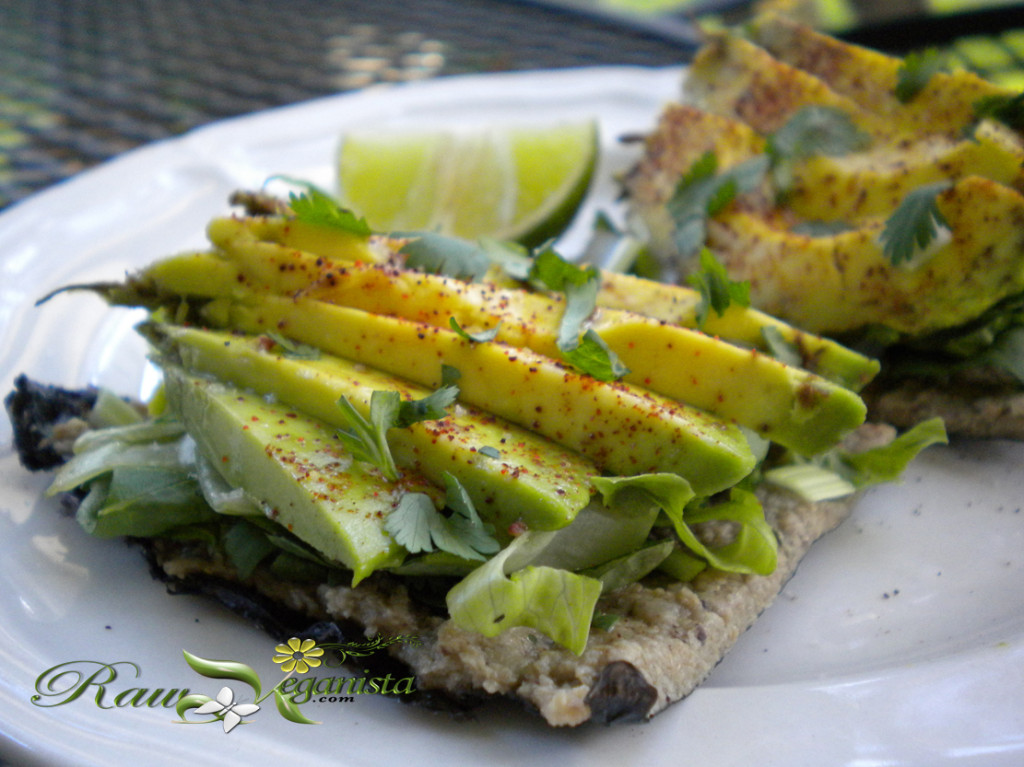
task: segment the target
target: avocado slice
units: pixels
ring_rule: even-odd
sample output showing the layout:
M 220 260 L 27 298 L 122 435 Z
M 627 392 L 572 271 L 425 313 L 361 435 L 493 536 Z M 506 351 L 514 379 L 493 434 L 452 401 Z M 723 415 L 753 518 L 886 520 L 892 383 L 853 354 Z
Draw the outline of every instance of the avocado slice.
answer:
M 732 304 L 721 314 L 710 312 L 702 329 L 706 334 L 750 347 L 768 351 L 765 334 L 774 332 L 799 355 L 802 368 L 854 391 L 859 391 L 879 373 L 879 362 L 828 338 L 805 331 L 751 307 Z M 629 274 L 603 272 L 601 289 L 597 298 L 599 306 L 638 312 L 655 319 L 686 327 L 697 328 L 696 312 L 701 300 L 700 292 L 688 287 L 640 278 Z
M 206 285 L 195 271 L 186 277 L 170 258 L 159 267 L 167 281 L 154 286 L 151 269 L 121 285 L 92 285 L 113 304 L 159 306 L 145 294 L 158 295 L 164 305 L 176 307 L 191 297 L 200 298 L 202 320 L 212 325 L 253 334 L 278 333 L 341 358 L 397 376 L 429 388 L 438 388 L 445 365 L 460 372 L 460 401 L 537 434 L 592 461 L 599 471 L 628 476 L 648 472 L 671 472 L 687 478 L 697 495 L 708 495 L 731 486 L 751 472 L 757 462 L 744 433 L 736 424 L 707 412 L 629 384 L 597 381 L 532 350 L 467 340 L 455 332 L 398 318 L 382 316 L 307 298 L 246 289 L 244 273 L 229 277 L 218 254 L 188 258 L 189 265 L 210 275 Z M 173 276 L 199 288 L 195 294 L 175 295 Z M 819 391 L 807 392 L 813 396 L 802 400 L 817 408 Z
M 179 416 L 200 450 L 231 485 L 241 487 L 267 510 L 268 517 L 329 558 L 353 570 L 353 585 L 376 570 L 401 564 L 406 553 L 384 529 L 384 521 L 405 491 L 437 494 L 423 478 L 408 472 L 397 484 L 386 480 L 377 470 L 355 462 L 327 425 L 284 405 L 272 404 L 257 395 L 246 393 L 230 385 L 190 375 L 174 365 L 164 366 L 165 387 L 169 408 Z
M 698 495 L 708 495 L 731 486 L 750 473 L 757 462 L 740 427 L 699 409 L 675 402 L 630 384 L 603 382 L 573 371 L 554 360 L 527 349 L 467 340 L 455 332 L 400 318 L 383 316 L 313 300 L 259 293 L 252 301 L 215 301 L 206 307 L 206 316 L 216 324 L 252 333 L 276 332 L 343 358 L 403 377 L 430 388 L 439 387 L 444 365 L 459 371 L 460 401 L 526 428 L 592 460 L 602 472 L 627 476 L 650 472 L 669 472 L 685 477 Z
M 566 526 L 590 500 L 594 466 L 584 458 L 530 432 L 463 405 L 445 419 L 419 422 L 408 428 L 390 430 L 388 438 L 397 466 L 423 475 L 441 487 L 444 473 L 452 473 L 468 492 L 480 517 L 494 524 L 503 539 L 509 526 L 518 522 L 532 529 L 551 530 Z M 172 349 L 188 370 L 212 375 L 246 389 L 275 398 L 337 428 L 348 426 L 336 402 L 343 395 L 366 416 L 372 390 L 397 390 L 405 399 L 423 399 L 430 390 L 323 353 L 316 359 L 291 358 L 266 338 L 152 323 L 144 327 L 145 334 L 159 346 Z
M 854 392 L 807 371 L 790 366 L 769 355 L 757 353 L 696 330 L 655 319 L 638 312 L 602 306 L 587 322 L 629 369 L 623 381 L 756 431 L 763 437 L 806 455 L 826 450 L 863 422 L 866 407 Z M 447 328 L 450 317 L 471 330 L 495 329 L 496 341 L 558 359 L 559 326 L 565 305 L 557 298 L 520 289 L 503 289 L 489 284 L 467 283 L 451 278 L 387 266 L 355 265 L 335 268 L 302 295 L 341 306 L 356 308 L 372 314 L 424 322 L 434 328 Z

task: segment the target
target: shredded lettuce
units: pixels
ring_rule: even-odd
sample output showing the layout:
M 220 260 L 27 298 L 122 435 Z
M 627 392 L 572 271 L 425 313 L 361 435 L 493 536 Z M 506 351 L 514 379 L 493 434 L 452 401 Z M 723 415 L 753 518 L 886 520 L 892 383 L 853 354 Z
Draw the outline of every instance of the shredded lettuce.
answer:
M 95 536 L 108 538 L 128 536 L 150 537 L 178 527 L 210 521 L 215 518 L 215 514 L 205 502 L 189 472 L 181 469 L 156 466 L 118 466 L 100 481 L 91 483 L 86 503 L 81 504 L 76 514 L 76 519 L 86 531 Z
M 491 638 L 514 626 L 534 628 L 576 654 L 581 654 L 585 648 L 596 603 L 602 592 L 602 582 L 595 578 L 552 567 L 526 564 L 549 543 L 555 533 L 528 531 L 514 540 L 508 546 L 453 587 L 447 594 L 447 605 L 453 624 Z
M 764 473 L 765 479 L 800 496 L 806 500 L 814 503 L 848 496 L 856 492 L 858 487 L 835 471 L 812 463 L 788 465 L 771 469 Z
M 95 428 L 132 425 L 143 421 L 143 416 L 132 404 L 105 388 L 100 388 L 96 401 L 89 415 L 89 423 Z
M 809 501 L 816 502 L 848 496 L 861 489 L 874 485 L 897 480 L 912 460 L 924 449 L 934 444 L 946 444 L 948 440 L 942 418 L 932 418 L 918 424 L 898 437 L 889 444 L 858 453 L 851 453 L 838 448 L 818 458 L 812 463 L 798 464 L 770 469 L 764 472 L 765 480 L 794 492 Z
M 661 509 L 652 497 L 626 481 L 597 478 L 595 482 L 605 488 L 604 497 L 583 508 L 571 524 L 556 531 L 527 531 L 449 591 L 448 607 L 455 624 L 493 637 L 512 626 L 530 626 L 577 653 L 585 646 L 594 606 L 601 593 L 636 581 L 658 566 L 675 544 L 673 540 L 652 546 L 646 543 Z
M 675 542 L 671 540 L 662 540 L 645 545 L 631 553 L 584 572 L 583 574 L 599 579 L 602 584 L 602 593 L 608 593 L 635 583 L 660 566 L 675 549 Z
M 946 444 L 948 439 L 942 418 L 932 418 L 918 424 L 898 437 L 887 445 L 854 454 L 847 453 L 842 456 L 843 463 L 849 468 L 848 478 L 859 488 L 881 483 L 893 481 L 899 478 L 909 463 L 925 448 L 934 444 Z
M 767 574 L 774 570 L 777 562 L 777 542 L 774 532 L 765 520 L 762 508 L 754 493 L 733 487 L 727 501 L 712 503 L 705 499 L 694 500 L 694 493 L 685 479 L 673 474 L 648 474 L 635 477 L 619 478 L 597 478 L 594 486 L 607 496 L 625 492 L 642 494 L 651 500 L 668 517 L 681 541 L 693 553 L 714 568 L 728 572 Z M 730 543 L 718 547 L 709 547 L 700 541 L 691 526 L 700 522 L 723 521 L 734 523 L 738 528 Z
M 102 443 L 87 451 L 78 453 L 59 468 L 46 494 L 50 496 L 63 492 L 68 492 L 120 467 L 146 467 L 173 470 L 181 467 L 182 440 L 147 443 L 128 443 L 117 441 Z

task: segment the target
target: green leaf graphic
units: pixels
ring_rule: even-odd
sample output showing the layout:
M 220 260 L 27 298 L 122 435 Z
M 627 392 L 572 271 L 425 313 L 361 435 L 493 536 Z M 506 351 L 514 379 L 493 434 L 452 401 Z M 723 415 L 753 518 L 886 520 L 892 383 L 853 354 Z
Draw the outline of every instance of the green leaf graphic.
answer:
M 176 706 L 176 712 L 182 721 L 188 721 L 185 716 L 186 712 L 192 709 L 198 708 L 213 699 L 206 695 L 200 694 L 192 694 L 183 697 L 179 700 Z
M 184 658 L 191 668 L 201 675 L 211 678 L 222 679 L 233 679 L 247 684 L 253 688 L 255 696 L 259 697 L 261 690 L 261 683 L 257 672 L 249 666 L 240 662 L 225 660 L 212 660 L 201 658 L 183 650 Z
M 293 700 L 295 693 L 284 694 L 275 688 L 274 690 L 277 709 L 282 716 L 292 722 L 302 724 L 320 724 L 320 722 L 309 719 L 302 713 L 298 705 Z

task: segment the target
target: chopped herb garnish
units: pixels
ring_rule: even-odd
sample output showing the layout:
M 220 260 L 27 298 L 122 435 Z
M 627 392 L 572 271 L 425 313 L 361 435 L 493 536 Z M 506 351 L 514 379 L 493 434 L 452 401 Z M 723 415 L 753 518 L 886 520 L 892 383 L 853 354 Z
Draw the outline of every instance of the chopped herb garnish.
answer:
M 452 315 L 449 322 L 450 326 L 458 335 L 466 340 L 473 342 L 486 342 L 493 341 L 497 336 L 500 330 L 501 322 L 493 327 L 485 330 L 474 333 L 470 333 L 463 329 L 456 318 Z
M 412 553 L 440 550 L 468 559 L 481 560 L 498 551 L 500 547 L 493 535 L 493 527 L 481 520 L 464 488 L 454 476 L 446 472 L 444 478 L 446 489 L 446 505 L 451 513 L 447 516 L 437 510 L 429 496 L 421 493 L 406 493 L 385 520 L 385 529 L 394 536 L 395 541 Z
M 924 250 L 934 239 L 941 229 L 948 229 L 948 224 L 938 208 L 936 200 L 938 195 L 950 187 L 950 182 L 944 181 L 923 186 L 911 191 L 888 219 L 880 238 L 886 258 L 895 266 L 912 260 L 916 254 Z
M 446 276 L 465 281 L 476 281 L 482 279 L 491 265 L 491 259 L 482 248 L 468 241 L 455 237 L 428 232 L 415 232 L 407 235 L 411 238 L 400 248 L 400 252 L 406 256 L 406 267 L 426 272 Z
M 948 71 L 949 67 L 944 56 L 937 49 L 928 49 L 923 51 L 912 52 L 906 56 L 897 74 L 897 83 L 895 87 L 895 94 L 900 103 L 907 103 L 913 100 L 929 83 L 935 75 L 941 72 Z
M 266 335 L 274 343 L 275 351 L 279 351 L 284 356 L 288 358 L 314 360 L 320 358 L 320 349 L 312 345 L 296 342 L 281 335 L 276 333 L 271 332 Z
M 349 425 L 348 429 L 338 430 L 337 436 L 357 460 L 369 463 L 381 470 L 385 477 L 393 481 L 398 479 L 398 472 L 386 438 L 388 430 L 392 428 L 405 428 L 420 421 L 441 419 L 446 415 L 445 410 L 458 396 L 458 388 L 451 386 L 446 386 L 419 400 L 402 400 L 400 394 L 394 391 L 375 391 L 371 394 L 369 419 L 365 418 L 343 395 L 337 403 Z
M 768 158 L 764 156 L 755 157 L 719 174 L 717 159 L 713 152 L 708 151 L 696 161 L 680 181 L 666 207 L 675 224 L 674 243 L 682 256 L 687 257 L 696 253 L 705 243 L 707 218 L 715 215 L 733 201 L 738 194 L 751 191 L 759 185 L 768 166 Z
M 364 218 L 356 216 L 353 212 L 341 206 L 330 194 L 311 183 L 282 176 L 277 176 L 291 184 L 302 187 L 305 191 L 301 194 L 289 193 L 289 205 L 296 219 L 303 222 L 347 232 L 358 236 L 369 237 L 373 232 Z
M 987 119 L 996 120 L 1017 131 L 1024 131 L 1024 92 L 1013 96 L 1004 96 L 996 95 L 984 97 L 974 104 L 975 115 L 978 120 Z
M 785 194 L 792 185 L 793 167 L 796 163 L 815 156 L 841 156 L 866 147 L 870 142 L 870 138 L 856 127 L 848 114 L 836 108 L 823 106 L 805 106 L 798 111 L 776 132 L 767 140 L 766 151 L 770 160 L 773 182 L 779 193 Z
M 785 339 L 777 327 L 765 325 L 761 331 L 762 335 L 769 350 L 773 357 L 786 364 L 795 367 L 803 367 L 803 359 L 798 347 Z
M 429 420 L 437 420 L 445 417 L 447 408 L 455 402 L 459 392 L 457 386 L 443 386 L 426 397 L 416 400 L 405 400 L 400 403 L 395 424 L 396 428 L 405 428 L 419 422 Z
M 453 366 L 442 364 L 441 367 L 441 382 L 442 388 L 453 387 L 457 385 L 457 383 L 461 377 L 461 372 Z
M 604 613 L 595 613 L 592 620 L 592 626 L 597 629 L 607 631 L 609 630 L 617 623 L 621 616 L 616 614 Z
M 593 329 L 583 332 L 583 325 L 594 311 L 601 281 L 600 272 L 596 267 L 582 267 L 567 261 L 551 248 L 545 248 L 536 253 L 530 275 L 530 280 L 544 289 L 564 292 L 566 303 L 560 326 L 557 345 L 565 360 L 582 372 L 600 380 L 608 381 L 617 379 L 629 372 Z
M 700 271 L 690 274 L 687 279 L 688 283 L 700 293 L 701 301 L 696 311 L 696 318 L 699 329 L 704 326 L 711 310 L 715 311 L 719 316 L 723 315 L 730 305 L 750 306 L 750 282 L 732 281 L 725 268 L 708 249 L 704 248 L 700 255 Z
M 607 345 L 594 330 L 588 329 L 584 334 L 575 348 L 562 350 L 563 358 L 576 368 L 598 380 L 605 381 L 613 381 L 621 378 L 630 372 Z
M 486 446 L 479 448 L 478 452 L 481 454 L 493 459 L 499 459 L 501 455 L 499 451 L 495 448 L 490 446 Z
M 835 221 L 808 220 L 799 223 L 793 226 L 791 230 L 793 233 L 815 238 L 835 236 L 853 230 L 852 226 L 846 222 Z
M 517 280 L 526 281 L 533 263 L 529 250 L 525 247 L 518 243 L 481 237 L 478 242 L 482 251 L 493 265 L 500 267 L 509 277 Z

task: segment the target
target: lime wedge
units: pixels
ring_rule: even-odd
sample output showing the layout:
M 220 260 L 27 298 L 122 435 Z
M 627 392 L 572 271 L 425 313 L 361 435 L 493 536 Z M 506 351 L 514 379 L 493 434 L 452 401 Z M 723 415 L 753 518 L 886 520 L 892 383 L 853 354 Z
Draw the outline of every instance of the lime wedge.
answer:
M 598 157 L 598 126 L 594 120 L 535 127 L 509 127 L 408 133 L 352 132 L 344 136 L 339 155 L 341 203 L 366 219 L 372 228 L 382 231 L 430 230 L 470 239 L 484 236 L 536 245 L 559 234 L 568 226 L 586 195 Z

